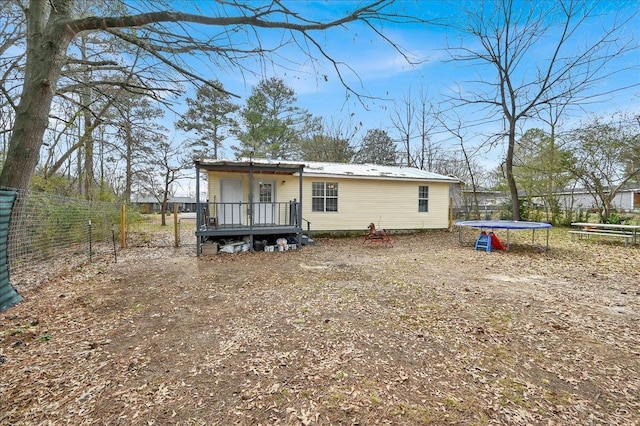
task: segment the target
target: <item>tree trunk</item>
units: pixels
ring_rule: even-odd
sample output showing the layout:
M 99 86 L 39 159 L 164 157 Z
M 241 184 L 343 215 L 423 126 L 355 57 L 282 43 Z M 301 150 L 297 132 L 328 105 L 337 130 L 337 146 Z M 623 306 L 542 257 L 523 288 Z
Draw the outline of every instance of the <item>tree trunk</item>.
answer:
M 218 159 L 218 148 L 220 143 L 218 135 L 218 127 L 216 124 L 213 129 L 213 146 L 214 150 L 213 157 L 214 159 Z
M 520 220 L 520 209 L 517 186 L 513 173 L 513 162 L 515 143 L 515 138 L 516 132 L 515 125 L 515 121 L 511 120 L 509 124 L 508 143 L 508 147 L 506 159 L 506 178 L 509 186 L 512 205 L 512 220 Z
M 93 125 L 90 117 L 85 117 L 85 127 L 86 125 L 85 131 L 84 148 L 85 146 L 84 171 L 83 175 L 84 177 L 84 187 L 85 197 L 88 201 L 93 199 L 93 184 L 95 179 L 94 172 L 94 152 Z M 87 113 L 86 115 L 91 115 Z
M 103 199 L 107 192 L 106 189 L 105 168 L 104 163 L 104 131 L 102 131 L 101 136 L 99 140 L 99 159 L 100 181 L 99 179 L 100 185 L 100 190 L 99 194 L 101 199 Z
M 160 204 L 161 204 L 161 225 L 162 227 L 166 226 L 166 212 L 167 200 L 166 195 L 164 199 Z
M 125 123 L 125 134 L 126 148 L 125 166 L 126 170 L 125 175 L 125 185 L 124 198 L 127 203 L 131 202 L 133 179 L 132 173 L 133 168 L 132 164 L 133 160 L 133 138 L 131 132 L 131 128 L 130 123 Z
M 80 97 L 83 108 L 84 140 L 85 155 L 84 162 L 84 187 L 85 197 L 88 201 L 93 199 L 94 165 L 94 142 L 93 138 L 94 124 L 94 120 L 90 108 L 92 101 L 92 94 L 90 86 L 90 80 L 87 68 L 83 66 L 83 71 L 81 76 L 84 86 L 81 90 Z M 86 40 L 83 36 L 80 41 L 80 46 L 81 56 L 84 61 L 88 60 L 86 53 Z
M 0 175 L 0 186 L 24 189 L 29 189 L 32 175 L 38 164 L 40 151 L 48 124 L 49 112 L 69 43 L 73 35 L 73 31 L 67 31 L 56 23 L 55 18 L 50 18 L 49 23 L 45 25 L 47 1 L 32 1 L 27 12 L 27 60 L 25 66 L 24 84 L 20 101 L 17 107 L 14 126 L 9 143 L 6 162 Z
M 94 175 L 93 171 L 94 167 L 94 141 L 93 137 L 94 125 L 90 111 L 85 107 L 83 114 L 84 132 L 82 136 L 82 140 L 84 148 L 84 159 L 83 172 L 79 175 L 84 177 L 84 189 L 85 197 L 88 201 L 93 199 L 93 189 Z M 90 105 L 84 101 L 89 101 L 87 94 L 83 92 L 83 105 Z
M 75 166 L 77 171 L 77 178 L 75 184 L 77 193 L 80 194 L 82 193 L 82 176 L 81 172 L 83 164 L 83 158 L 84 152 L 82 148 L 83 144 L 81 144 L 81 148 L 76 151 L 76 158 L 75 160 L 76 164 Z M 79 139 L 82 140 L 81 135 L 79 135 Z M 68 169 L 71 170 L 71 165 Z M 68 176 L 71 178 L 71 175 Z
M 547 179 L 547 199 L 550 216 L 548 215 L 546 219 L 556 226 L 559 221 L 558 212 L 558 203 L 554 193 L 556 185 L 555 179 L 557 170 L 558 159 L 556 158 L 555 123 L 551 124 L 550 143 L 550 154 L 549 163 L 551 167 Z
M 425 155 L 426 143 L 425 145 L 426 136 L 423 134 L 421 137 L 421 143 L 420 162 L 420 169 L 424 170 L 426 169 L 425 164 L 426 160 L 425 159 Z

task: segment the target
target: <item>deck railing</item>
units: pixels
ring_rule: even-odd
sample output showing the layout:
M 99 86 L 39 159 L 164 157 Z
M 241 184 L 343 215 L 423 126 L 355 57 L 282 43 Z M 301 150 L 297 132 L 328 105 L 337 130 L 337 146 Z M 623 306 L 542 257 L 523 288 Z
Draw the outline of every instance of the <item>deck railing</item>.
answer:
M 284 227 L 299 226 L 299 215 L 300 203 L 296 201 L 288 202 L 272 202 L 268 203 L 258 202 L 241 202 L 225 203 L 221 202 L 205 203 L 202 214 L 203 225 L 207 228 L 245 228 L 250 227 L 254 228 L 267 227 Z

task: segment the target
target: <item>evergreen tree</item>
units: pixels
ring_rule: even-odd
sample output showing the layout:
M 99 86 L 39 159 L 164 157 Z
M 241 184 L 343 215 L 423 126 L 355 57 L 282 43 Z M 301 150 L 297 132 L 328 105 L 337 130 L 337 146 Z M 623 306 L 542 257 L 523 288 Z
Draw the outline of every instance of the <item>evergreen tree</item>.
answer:
M 253 88 L 251 96 L 247 100 L 247 104 L 241 111 L 241 121 L 245 129 L 238 134 L 240 146 L 232 148 L 237 157 L 284 159 L 295 158 L 298 151 L 300 135 L 306 131 L 306 125 L 314 120 L 310 119 L 311 115 L 305 110 L 296 106 L 297 99 L 294 90 L 286 85 L 282 79 L 274 77 L 260 81 L 257 86 Z
M 369 129 L 362 141 L 361 147 L 354 157 L 354 162 L 359 163 L 369 163 L 383 165 L 397 165 L 398 151 L 394 142 L 385 130 L 378 129 Z
M 223 90 L 216 90 L 212 87 L 222 87 L 222 83 L 217 80 L 210 82 L 210 85 L 201 86 L 197 91 L 195 99 L 187 98 L 188 110 L 175 124 L 177 128 L 187 131 L 194 131 L 198 137 L 188 145 L 194 149 L 194 156 L 199 158 L 210 156 L 218 158 L 226 138 L 232 133 L 237 133 L 238 124 L 234 114 L 241 108 L 232 102 L 228 93 Z

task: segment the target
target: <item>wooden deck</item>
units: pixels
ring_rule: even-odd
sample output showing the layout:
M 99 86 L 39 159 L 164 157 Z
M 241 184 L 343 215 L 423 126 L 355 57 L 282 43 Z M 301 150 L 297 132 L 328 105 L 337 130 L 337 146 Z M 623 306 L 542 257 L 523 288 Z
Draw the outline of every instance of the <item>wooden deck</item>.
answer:
M 201 211 L 198 218 L 200 225 L 197 229 L 195 234 L 199 244 L 210 242 L 216 243 L 234 241 L 248 241 L 253 251 L 255 241 L 272 240 L 294 237 L 301 246 L 302 234 L 302 227 L 299 223 L 300 219 L 299 213 L 300 203 L 291 200 L 291 202 L 269 203 L 207 203 Z
M 258 235 L 296 234 L 303 231 L 300 226 L 288 225 L 270 225 L 248 226 L 239 225 L 235 226 L 221 226 L 217 227 L 211 226 L 205 226 L 196 231 L 196 237 L 211 237 L 215 238 L 222 237 Z

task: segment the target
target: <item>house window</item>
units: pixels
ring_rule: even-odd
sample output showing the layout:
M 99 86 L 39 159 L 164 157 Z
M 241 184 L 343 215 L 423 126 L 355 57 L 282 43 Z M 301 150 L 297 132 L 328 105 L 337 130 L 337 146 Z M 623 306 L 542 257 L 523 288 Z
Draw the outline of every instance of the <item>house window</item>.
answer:
M 312 212 L 338 212 L 338 182 L 312 182 Z
M 262 203 L 271 203 L 272 201 L 272 195 L 273 193 L 272 188 L 273 184 L 271 183 L 264 183 L 260 182 L 259 191 L 259 201 Z
M 429 186 L 419 186 L 418 203 L 418 211 L 421 212 L 428 212 Z

